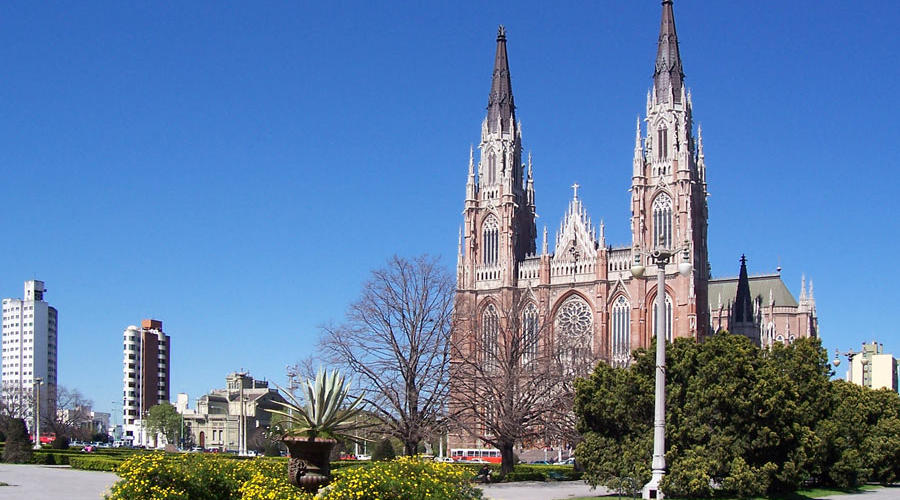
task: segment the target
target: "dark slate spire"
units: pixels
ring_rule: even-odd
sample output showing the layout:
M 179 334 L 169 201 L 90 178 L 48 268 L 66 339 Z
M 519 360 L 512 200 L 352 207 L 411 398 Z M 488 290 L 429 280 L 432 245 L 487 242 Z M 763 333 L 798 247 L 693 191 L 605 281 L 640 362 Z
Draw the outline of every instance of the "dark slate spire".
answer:
M 501 121 L 501 130 L 508 131 L 510 119 L 515 120 L 515 109 L 511 85 L 506 45 L 506 34 L 504 26 L 500 25 L 498 29 L 497 44 L 491 90 L 487 110 L 488 130 L 493 133 L 498 131 L 498 117 Z
M 749 281 L 746 264 L 746 257 L 742 254 L 740 272 L 734 305 L 732 313 L 734 323 L 754 323 L 753 310 L 753 303 L 751 295 Z
M 654 83 L 658 102 L 668 102 L 670 89 L 674 96 L 675 102 L 680 102 L 684 75 L 679 50 L 675 24 L 672 0 L 662 0 L 662 15 L 654 75 Z

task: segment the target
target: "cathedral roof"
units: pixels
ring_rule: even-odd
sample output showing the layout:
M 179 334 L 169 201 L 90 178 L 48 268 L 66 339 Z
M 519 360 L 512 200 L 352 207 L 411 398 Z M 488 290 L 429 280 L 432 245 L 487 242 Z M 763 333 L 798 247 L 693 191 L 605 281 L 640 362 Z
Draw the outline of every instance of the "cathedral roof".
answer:
M 488 130 L 493 133 L 500 131 L 509 131 L 510 122 L 515 120 L 515 108 L 511 84 L 511 80 L 507 55 L 505 27 L 501 25 L 498 29 L 497 44 L 491 88 L 487 110 L 487 116 Z M 501 130 L 498 130 L 498 118 L 500 121 L 499 126 Z
M 661 102 L 668 101 L 670 88 L 676 102 L 680 102 L 684 76 L 676 32 L 672 0 L 662 0 L 662 14 L 657 55 L 653 77 L 657 98 Z
M 759 298 L 763 306 L 769 306 L 770 295 L 776 306 L 798 307 L 798 303 L 782 280 L 780 274 L 766 274 L 755 276 L 748 276 L 748 281 L 750 292 L 750 297 L 754 300 Z M 708 283 L 708 291 L 709 305 L 711 309 L 717 309 L 720 298 L 722 304 L 728 306 L 737 293 L 739 277 L 711 278 Z

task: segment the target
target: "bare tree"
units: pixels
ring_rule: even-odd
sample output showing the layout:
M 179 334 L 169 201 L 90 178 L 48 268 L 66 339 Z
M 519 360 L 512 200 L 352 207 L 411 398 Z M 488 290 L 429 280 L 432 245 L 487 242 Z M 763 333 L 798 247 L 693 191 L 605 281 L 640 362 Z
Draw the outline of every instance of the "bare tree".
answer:
M 551 419 L 558 411 L 563 378 L 554 354 L 556 350 L 549 333 L 549 325 L 542 321 L 547 315 L 538 313 L 536 306 L 519 295 L 508 303 L 489 302 L 475 305 L 470 297 L 463 297 L 457 303 L 457 321 L 454 326 L 450 407 L 456 428 L 500 450 L 502 461 L 501 473 L 505 475 L 513 470 L 514 462 L 513 448 L 516 444 L 536 441 L 545 436 Z
M 20 385 L 16 383 L 3 383 L 0 387 L 0 416 L 5 416 L 15 418 L 33 419 L 34 404 L 35 398 L 35 390 L 31 388 L 24 388 Z
M 345 322 L 338 326 L 324 326 L 321 349 L 327 359 L 348 369 L 362 388 L 365 400 L 383 424 L 381 431 L 400 440 L 407 455 L 415 454 L 421 442 L 436 433 L 442 423 L 448 388 L 450 347 L 449 343 L 455 282 L 435 258 L 425 255 L 408 260 L 397 256 L 390 258 L 385 267 L 373 271 L 358 300 L 348 307 Z
M 55 393 L 55 410 L 45 415 L 42 421 L 42 428 L 46 428 L 48 432 L 54 432 L 58 437 L 73 438 L 89 438 L 93 434 L 91 414 L 92 401 L 84 396 L 78 389 L 69 389 L 63 386 L 57 386 Z
M 581 436 L 577 431 L 577 418 L 574 411 L 575 393 L 575 383 L 577 378 L 589 376 L 599 360 L 594 356 L 592 347 L 585 336 L 576 336 L 560 334 L 554 340 L 555 348 L 549 357 L 553 364 L 553 370 L 559 382 L 550 416 L 547 420 L 545 431 L 545 440 L 552 442 L 556 442 L 562 445 L 567 444 L 573 447 L 581 440 Z

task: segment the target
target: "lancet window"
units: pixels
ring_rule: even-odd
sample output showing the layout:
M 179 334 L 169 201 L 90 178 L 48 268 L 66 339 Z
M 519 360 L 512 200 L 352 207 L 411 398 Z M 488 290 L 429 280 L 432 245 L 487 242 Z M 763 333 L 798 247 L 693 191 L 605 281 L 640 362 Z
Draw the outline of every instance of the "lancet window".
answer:
M 498 261 L 499 251 L 499 226 L 496 218 L 491 216 L 486 219 L 483 225 L 483 264 L 487 266 L 496 265 Z
M 662 246 L 667 248 L 671 248 L 672 238 L 672 211 L 673 207 L 672 200 L 667 194 L 663 193 L 656 197 L 652 206 L 653 228 L 653 245 Z
M 482 316 L 482 346 L 485 360 L 488 364 L 496 361 L 497 357 L 499 326 L 499 316 L 493 304 L 489 304 L 485 309 Z
M 665 326 L 666 339 L 671 342 L 673 338 L 672 327 L 673 317 L 672 302 L 671 297 L 667 294 L 665 298 L 666 317 Z M 656 300 L 655 298 L 652 304 L 653 309 L 653 334 L 657 336 L 658 328 L 658 308 Z
M 657 151 L 657 159 L 661 161 L 666 159 L 668 155 L 668 135 L 667 128 L 663 126 L 660 126 L 657 131 L 658 132 Z
M 523 311 L 522 323 L 523 327 L 522 336 L 522 360 L 523 364 L 527 364 L 536 359 L 538 347 L 538 318 L 537 309 L 534 304 L 528 304 Z
M 620 296 L 613 304 L 611 318 L 611 338 L 612 360 L 614 366 L 622 366 L 627 365 L 630 360 L 630 304 L 624 296 Z

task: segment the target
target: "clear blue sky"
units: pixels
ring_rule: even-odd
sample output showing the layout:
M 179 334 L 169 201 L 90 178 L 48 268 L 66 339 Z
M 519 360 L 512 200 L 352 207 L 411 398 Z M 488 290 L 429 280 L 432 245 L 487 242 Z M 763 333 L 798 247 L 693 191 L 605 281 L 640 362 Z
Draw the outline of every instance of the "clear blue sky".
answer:
M 20 298 L 24 279 L 45 280 L 50 302 L 60 310 L 59 383 L 82 390 L 103 410 L 122 397 L 122 329 L 147 317 L 161 319 L 173 340 L 173 392 L 188 392 L 192 399 L 223 383 L 227 372 L 244 367 L 255 376 L 283 381 L 284 366 L 307 355 L 322 323 L 339 319 L 369 273 L 391 255 L 440 254 L 450 268 L 454 265 L 469 146 L 478 140 L 488 94 L 497 23 L 507 25 L 513 87 L 526 148 L 534 154 L 539 227 L 557 228 L 575 180 L 592 218 L 605 220 L 610 244 L 629 244 L 628 203 L 635 116 L 643 112 L 656 50 L 660 2 L 495 2 L 490 4 L 347 2 L 7 2 L 0 9 L 0 49 L 5 70 L 0 81 L 0 195 L 4 239 L 0 252 L 0 296 Z M 814 280 L 822 335 L 830 352 L 876 338 L 897 356 L 900 348 L 892 321 L 900 294 L 889 275 L 900 230 L 896 215 L 900 62 L 894 21 L 900 17 L 898 2 L 704 2 L 685 0 L 674 5 L 687 85 L 692 89 L 696 122 L 702 123 L 710 189 L 710 254 L 714 276 L 736 275 L 740 253 L 747 253 L 751 273 L 772 272 L 779 263 L 795 296 L 803 273 Z

